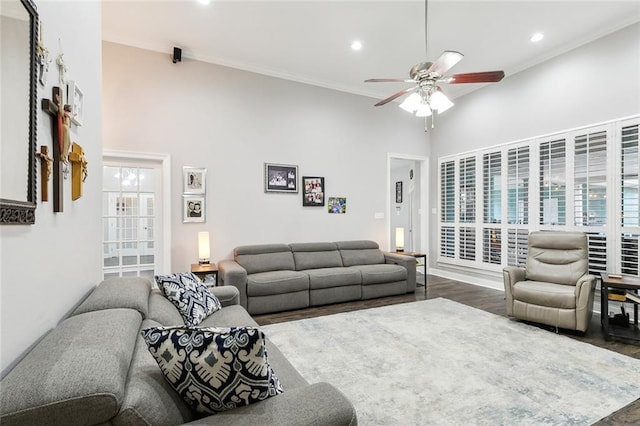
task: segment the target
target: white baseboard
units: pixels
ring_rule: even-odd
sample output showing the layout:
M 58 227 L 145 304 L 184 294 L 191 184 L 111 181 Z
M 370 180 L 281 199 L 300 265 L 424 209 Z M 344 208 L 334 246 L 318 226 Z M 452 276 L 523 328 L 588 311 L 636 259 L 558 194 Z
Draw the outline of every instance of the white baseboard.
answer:
M 431 275 L 439 276 L 445 278 L 470 284 L 502 291 L 504 292 L 504 287 L 502 277 L 499 279 L 494 279 L 490 277 L 484 278 L 462 273 L 450 271 L 431 267 L 428 272 Z

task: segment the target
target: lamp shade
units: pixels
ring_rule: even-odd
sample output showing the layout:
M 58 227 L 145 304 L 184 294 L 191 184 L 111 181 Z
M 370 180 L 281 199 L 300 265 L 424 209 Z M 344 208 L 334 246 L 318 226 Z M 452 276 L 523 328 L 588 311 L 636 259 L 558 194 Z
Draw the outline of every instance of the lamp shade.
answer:
M 204 231 L 198 233 L 198 250 L 199 264 L 210 264 L 210 241 L 209 232 Z
M 442 91 L 438 88 L 431 96 L 430 101 L 431 108 L 437 111 L 439 114 L 444 112 L 450 108 L 454 105 Z
M 402 227 L 396 227 L 395 230 L 395 241 L 396 251 L 400 252 L 404 251 L 404 228 Z

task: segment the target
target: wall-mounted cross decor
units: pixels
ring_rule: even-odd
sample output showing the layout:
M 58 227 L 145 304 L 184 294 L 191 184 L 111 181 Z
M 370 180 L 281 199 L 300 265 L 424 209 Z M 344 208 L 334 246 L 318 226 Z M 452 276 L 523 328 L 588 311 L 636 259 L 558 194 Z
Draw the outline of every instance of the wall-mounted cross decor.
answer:
M 72 145 L 71 151 L 68 156 L 70 163 L 71 161 L 72 175 L 72 200 L 76 200 L 83 195 L 83 185 L 88 175 L 87 161 L 84 156 L 84 152 L 81 146 L 74 142 Z
M 49 196 L 48 185 L 51 174 L 51 164 L 53 160 L 48 154 L 48 146 L 40 146 L 40 152 L 35 155 L 40 158 L 41 165 L 40 169 L 41 173 L 41 201 L 45 202 L 49 200 Z
M 61 159 L 61 143 L 63 143 L 63 112 L 60 103 L 62 98 L 62 94 L 59 87 L 52 87 L 52 97 L 54 101 L 44 98 L 42 99 L 41 108 L 51 117 L 51 128 L 53 144 L 53 206 L 54 212 L 63 212 L 63 165 Z

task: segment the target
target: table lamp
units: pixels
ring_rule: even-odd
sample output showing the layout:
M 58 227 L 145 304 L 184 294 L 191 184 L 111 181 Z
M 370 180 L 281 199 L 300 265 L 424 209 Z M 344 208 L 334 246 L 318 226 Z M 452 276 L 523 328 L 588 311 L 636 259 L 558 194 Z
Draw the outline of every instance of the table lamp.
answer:
M 395 230 L 395 240 L 396 252 L 404 252 L 404 228 L 402 227 L 396 227 Z
M 210 247 L 209 232 L 204 231 L 198 233 L 198 249 L 199 265 L 210 264 Z

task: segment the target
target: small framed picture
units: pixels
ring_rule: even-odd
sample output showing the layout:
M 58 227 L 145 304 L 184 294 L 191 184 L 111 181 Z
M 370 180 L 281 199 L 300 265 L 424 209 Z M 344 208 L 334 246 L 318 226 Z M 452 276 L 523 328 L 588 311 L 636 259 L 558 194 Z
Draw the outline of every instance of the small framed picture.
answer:
M 328 202 L 328 213 L 333 214 L 346 214 L 346 198 L 342 197 L 329 197 Z
M 71 107 L 71 119 L 73 123 L 79 126 L 82 126 L 83 120 L 83 100 L 84 96 L 83 92 L 80 88 L 75 81 L 67 81 L 67 102 Z
M 297 193 L 298 191 L 297 181 L 298 175 L 298 166 L 294 165 L 289 165 L 265 163 L 264 180 L 265 192 L 280 192 Z
M 198 223 L 205 222 L 206 215 L 205 204 L 205 196 L 200 196 L 184 195 L 183 198 L 183 223 Z
M 304 176 L 302 178 L 303 202 L 303 206 L 324 206 L 325 202 L 324 191 L 325 193 L 324 177 L 312 177 Z
M 198 167 L 183 166 L 183 194 L 205 194 L 206 190 L 206 177 L 207 169 Z
M 403 183 L 402 181 L 398 181 L 397 183 L 396 181 L 396 203 L 402 203 L 403 199 Z

